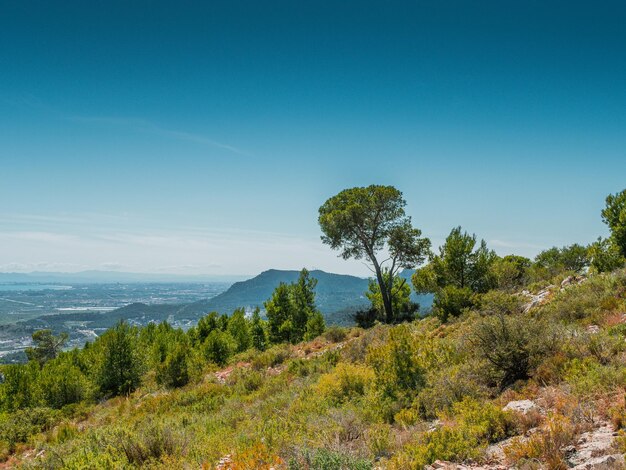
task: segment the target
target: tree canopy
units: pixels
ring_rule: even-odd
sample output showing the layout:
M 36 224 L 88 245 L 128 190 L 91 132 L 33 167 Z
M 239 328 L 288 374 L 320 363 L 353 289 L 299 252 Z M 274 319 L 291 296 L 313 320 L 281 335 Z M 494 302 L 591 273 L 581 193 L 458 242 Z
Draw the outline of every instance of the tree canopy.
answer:
M 477 239 L 474 234 L 470 235 L 459 226 L 452 229 L 443 246 L 441 246 L 438 255 L 431 255 L 428 265 L 415 271 L 412 279 L 415 290 L 419 293 L 435 293 L 434 305 L 438 308 L 445 319 L 449 314 L 458 315 L 462 309 L 472 304 L 471 294 L 485 292 L 492 288 L 496 281 L 491 267 L 498 257 L 493 251 L 488 249 L 485 241 L 481 240 L 477 247 Z
M 329 199 L 320 207 L 318 221 L 323 234 L 322 241 L 333 249 L 338 250 L 344 259 L 366 260 L 370 263 L 380 289 L 386 320 L 389 324 L 394 321 L 394 312 L 392 299 L 393 281 L 400 269 L 411 269 L 421 264 L 429 253 L 430 245 L 429 239 L 421 237 L 421 231 L 412 226 L 411 219 L 405 212 L 406 203 L 401 192 L 392 186 L 371 185 L 367 187 L 357 187 L 344 190 Z

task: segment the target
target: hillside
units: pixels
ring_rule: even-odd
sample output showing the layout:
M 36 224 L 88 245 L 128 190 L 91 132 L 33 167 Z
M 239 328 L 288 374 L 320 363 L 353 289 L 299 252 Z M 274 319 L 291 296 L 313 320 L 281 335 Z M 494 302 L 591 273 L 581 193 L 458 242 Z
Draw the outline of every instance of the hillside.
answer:
M 184 307 L 177 312 L 176 317 L 182 317 L 200 315 L 213 311 L 230 314 L 236 308 L 241 307 L 252 309 L 257 306 L 263 309 L 263 304 L 271 295 L 274 289 L 281 283 L 291 283 L 297 280 L 300 272 L 270 269 L 251 279 L 234 283 L 229 289 L 213 298 L 196 302 Z M 368 288 L 368 279 L 358 277 L 329 273 L 319 270 L 313 270 L 310 275 L 318 281 L 315 291 L 316 295 L 316 304 L 329 323 L 338 324 L 351 324 L 350 314 L 357 309 L 367 307 L 370 303 L 364 295 Z M 413 295 L 413 300 L 419 303 L 423 311 L 432 304 L 432 296 L 419 296 Z M 409 270 L 405 275 L 410 276 Z
M 626 352 L 626 271 L 588 277 L 561 275 L 551 281 L 513 294 L 497 290 L 484 294 L 479 306 L 444 324 L 435 316 L 398 326 L 380 325 L 368 330 L 333 328 L 311 342 L 277 345 L 262 353 L 252 350 L 232 356 L 225 365 L 197 369 L 187 386 L 162 387 L 148 374 L 134 393 L 98 403 L 83 402 L 82 408 L 66 408 L 61 414 L 47 408 L 29 408 L 0 416 L 0 438 L 8 465 L 29 468 L 124 468 L 307 469 L 477 469 L 532 468 L 623 469 L 626 438 L 625 370 L 623 359 Z

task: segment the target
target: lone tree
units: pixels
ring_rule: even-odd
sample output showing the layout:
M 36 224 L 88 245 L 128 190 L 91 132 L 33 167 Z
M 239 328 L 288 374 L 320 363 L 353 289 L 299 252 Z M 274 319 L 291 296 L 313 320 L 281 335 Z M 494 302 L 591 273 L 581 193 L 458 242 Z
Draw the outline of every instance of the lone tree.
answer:
M 357 187 L 344 190 L 327 200 L 319 209 L 319 224 L 323 233 L 322 241 L 333 249 L 341 250 L 340 256 L 346 259 L 365 259 L 370 263 L 380 289 L 386 322 L 391 324 L 395 318 L 392 300 L 393 296 L 394 280 L 401 269 L 411 269 L 422 263 L 429 252 L 431 242 L 426 238 L 421 238 L 421 230 L 412 227 L 410 217 L 405 214 L 404 208 L 406 204 L 401 192 L 392 186 L 371 185 L 367 187 Z

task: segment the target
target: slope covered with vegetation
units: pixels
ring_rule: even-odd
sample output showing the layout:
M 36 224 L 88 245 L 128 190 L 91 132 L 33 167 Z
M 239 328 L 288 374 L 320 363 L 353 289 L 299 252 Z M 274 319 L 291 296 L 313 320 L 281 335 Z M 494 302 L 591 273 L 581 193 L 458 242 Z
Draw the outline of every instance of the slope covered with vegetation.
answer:
M 267 321 L 239 310 L 229 317 L 209 314 L 187 333 L 162 324 L 136 329 L 122 323 L 82 350 L 58 352 L 63 339 L 41 332 L 28 364 L 4 367 L 0 396 L 0 447 L 5 464 L 30 468 L 193 468 L 394 469 L 445 468 L 452 461 L 470 468 L 620 468 L 626 448 L 626 366 L 626 275 L 621 240 L 617 237 L 585 247 L 577 245 L 543 251 L 532 261 L 518 256 L 498 257 L 475 237 L 455 228 L 437 254 L 428 253 L 428 263 L 412 276 L 413 289 L 435 293 L 433 312 L 425 318 L 411 318 L 410 285 L 385 269 L 369 286 L 370 309 L 356 316 L 363 327 L 326 329 L 315 304 L 315 280 L 304 270 L 294 284 L 280 284 L 266 303 Z M 621 213 L 626 226 L 626 200 Z M 408 238 L 418 235 L 405 226 Z

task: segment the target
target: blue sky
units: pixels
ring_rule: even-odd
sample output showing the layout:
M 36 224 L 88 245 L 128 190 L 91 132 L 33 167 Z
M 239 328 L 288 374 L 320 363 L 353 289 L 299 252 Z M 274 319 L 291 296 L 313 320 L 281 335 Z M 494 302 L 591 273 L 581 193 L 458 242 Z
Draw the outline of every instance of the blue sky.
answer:
M 316 211 L 326 198 L 349 186 L 390 183 L 403 191 L 415 224 L 438 245 L 455 224 L 479 235 L 501 254 L 514 252 L 530 256 L 552 245 L 589 242 L 606 232 L 599 215 L 605 196 L 626 188 L 626 8 L 622 2 L 481 2 L 459 1 L 429 2 L 248 1 L 200 2 L 118 1 L 0 2 L 0 271 L 115 269 L 123 271 L 224 274 L 254 274 L 262 269 L 312 267 L 363 275 L 369 272 L 358 262 L 345 262 L 320 243 Z

